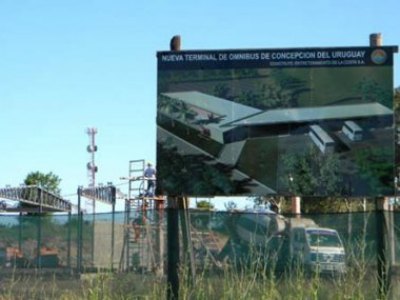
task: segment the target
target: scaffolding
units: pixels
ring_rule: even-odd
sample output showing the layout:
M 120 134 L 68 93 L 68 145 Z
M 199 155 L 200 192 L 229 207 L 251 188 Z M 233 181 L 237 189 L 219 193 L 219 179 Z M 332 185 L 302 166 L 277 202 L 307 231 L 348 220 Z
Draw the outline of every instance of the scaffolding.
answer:
M 146 194 L 146 182 L 148 179 L 143 176 L 145 169 L 145 160 L 131 160 L 129 163 L 129 176 L 128 197 L 125 201 L 125 218 L 124 243 L 119 266 L 120 271 L 132 271 L 147 272 L 163 270 L 163 220 L 162 213 L 164 198 Z
M 129 176 L 121 178 L 128 180 L 128 195 L 125 201 L 124 236 L 122 251 L 120 258 L 119 271 L 133 271 L 143 273 L 153 272 L 159 275 L 163 275 L 166 249 L 166 219 L 164 219 L 164 212 L 165 198 L 154 195 L 146 190 L 148 178 L 144 177 L 145 169 L 146 164 L 144 160 L 131 160 L 129 163 Z M 214 265 L 219 266 L 219 263 L 215 260 L 215 255 L 219 250 L 214 236 L 206 231 L 203 232 L 195 229 L 191 224 L 188 208 L 188 199 L 185 199 L 185 204 L 180 211 L 181 228 L 182 232 L 177 233 L 182 236 L 184 256 L 191 262 L 191 271 L 195 273 L 195 257 L 197 260 L 198 264 L 203 264 L 207 261 L 211 260 Z

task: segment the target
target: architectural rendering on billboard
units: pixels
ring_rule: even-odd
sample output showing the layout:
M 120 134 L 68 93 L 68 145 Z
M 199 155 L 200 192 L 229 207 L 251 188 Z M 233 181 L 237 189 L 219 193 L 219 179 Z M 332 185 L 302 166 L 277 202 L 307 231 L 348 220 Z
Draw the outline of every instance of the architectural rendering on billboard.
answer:
M 352 47 L 348 48 L 282 49 L 158 52 L 157 149 L 158 188 L 163 194 L 197 196 L 238 195 L 358 196 L 393 195 L 394 153 L 393 109 L 393 53 L 398 50 L 394 47 Z

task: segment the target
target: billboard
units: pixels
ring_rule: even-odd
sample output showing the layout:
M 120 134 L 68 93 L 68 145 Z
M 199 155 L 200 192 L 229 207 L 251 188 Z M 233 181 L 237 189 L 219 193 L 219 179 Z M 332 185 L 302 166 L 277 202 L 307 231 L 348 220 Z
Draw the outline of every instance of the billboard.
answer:
M 158 52 L 157 131 L 157 152 L 158 192 L 168 195 L 206 196 L 228 195 L 286 195 L 309 196 L 377 196 L 393 194 L 394 154 L 393 105 L 393 54 L 397 51 L 396 47 L 342 47 L 336 48 L 271 49 Z

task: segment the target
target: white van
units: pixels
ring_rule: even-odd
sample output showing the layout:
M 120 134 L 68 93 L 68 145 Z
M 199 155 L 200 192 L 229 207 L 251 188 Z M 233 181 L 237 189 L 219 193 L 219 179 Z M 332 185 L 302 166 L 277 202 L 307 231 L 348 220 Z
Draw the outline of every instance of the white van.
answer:
M 335 150 L 335 143 L 333 139 L 329 136 L 329 134 L 318 125 L 310 125 L 309 128 L 309 135 L 311 139 L 314 143 L 320 150 L 322 153 L 327 154 L 333 153 Z
M 291 258 L 293 262 L 301 263 L 304 267 L 306 271 L 321 273 L 342 274 L 346 273 L 345 251 L 341 240 L 337 231 L 329 228 L 321 228 L 317 226 L 300 226 L 296 227 L 292 227 L 290 231 L 290 246 Z
M 342 128 L 342 132 L 352 141 L 361 141 L 363 137 L 363 131 L 361 127 L 356 123 L 353 121 L 345 121 Z

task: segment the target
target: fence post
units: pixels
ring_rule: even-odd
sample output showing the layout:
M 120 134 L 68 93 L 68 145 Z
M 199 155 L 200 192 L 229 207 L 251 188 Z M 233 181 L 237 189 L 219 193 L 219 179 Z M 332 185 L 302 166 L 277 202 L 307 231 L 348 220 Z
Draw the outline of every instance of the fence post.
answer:
M 168 259 L 167 266 L 167 300 L 173 300 L 178 299 L 179 291 L 179 278 L 178 274 L 179 264 L 179 258 L 180 254 L 179 247 L 179 220 L 178 205 L 178 201 L 177 197 L 168 197 L 167 218 L 167 255 Z
M 113 271 L 114 267 L 114 253 L 115 235 L 115 213 L 116 195 L 116 189 L 114 186 L 110 186 L 111 193 L 112 209 L 112 219 L 111 246 L 111 271 Z
M 18 241 L 19 241 L 18 245 L 19 251 L 22 251 L 22 240 L 23 224 L 23 217 L 22 212 L 20 207 L 19 218 L 19 236 Z
M 291 213 L 296 215 L 296 217 L 300 217 L 301 211 L 301 198 L 297 196 L 292 196 L 291 199 Z
M 71 210 L 69 210 L 68 215 L 68 220 L 67 237 L 67 266 L 70 271 L 72 271 L 71 262 L 71 235 L 72 237 L 71 230 L 71 218 L 72 220 Z M 72 272 L 71 273 L 72 275 Z
M 41 252 L 42 240 L 41 242 L 42 236 L 42 215 L 43 211 L 42 206 L 42 192 L 41 188 L 37 188 L 38 194 L 39 209 L 37 230 L 37 250 L 36 263 L 38 268 L 40 269 L 42 265 Z
M 387 264 L 386 253 L 386 245 L 388 234 L 388 229 L 386 225 L 385 218 L 384 209 L 386 205 L 387 198 L 375 198 L 376 212 L 376 234 L 377 240 L 376 244 L 377 248 L 377 265 L 378 287 L 378 299 L 386 299 L 388 291 L 389 285 Z
M 193 245 L 191 237 L 190 222 L 190 217 L 188 209 L 189 205 L 189 199 L 186 197 L 180 197 L 178 201 L 179 201 L 178 205 L 179 205 L 181 229 L 182 233 L 183 251 L 184 253 L 183 258 L 183 262 L 186 266 L 189 262 L 190 276 L 191 284 L 193 284 L 195 279 L 195 264 L 193 250 Z
M 82 246 L 82 242 L 81 237 L 82 239 L 81 233 L 82 229 L 81 218 L 81 198 L 82 188 L 80 187 L 78 187 L 78 204 L 77 223 L 77 264 L 76 266 L 78 275 L 80 275 L 81 271 L 81 264 Z

